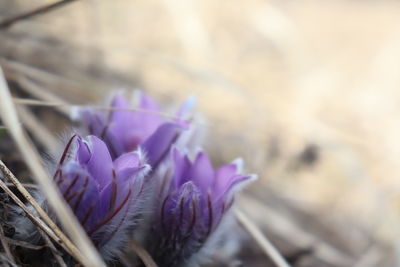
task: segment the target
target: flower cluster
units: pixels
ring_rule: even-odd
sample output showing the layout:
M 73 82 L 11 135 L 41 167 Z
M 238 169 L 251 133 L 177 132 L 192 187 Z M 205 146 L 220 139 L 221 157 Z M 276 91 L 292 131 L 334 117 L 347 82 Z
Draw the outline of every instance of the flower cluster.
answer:
M 138 105 L 132 106 L 120 92 L 113 97 L 108 111 L 100 111 L 93 108 L 80 109 L 77 117 L 88 135 L 85 139 L 75 135 L 68 143 L 54 177 L 60 191 L 93 242 L 107 260 L 116 257 L 126 244 L 127 239 L 133 238 L 138 226 L 146 225 L 151 227 L 141 227 L 142 244 L 150 253 L 159 266 L 182 266 L 191 262 L 195 256 L 209 246 L 210 240 L 218 238 L 217 230 L 221 228 L 226 214 L 232 205 L 235 193 L 239 187 L 252 180 L 255 176 L 241 174 L 241 160 L 217 168 L 213 167 L 206 153 L 200 151 L 191 158 L 193 149 L 190 143 L 178 141 L 190 132 L 192 127 L 187 119 L 187 104 L 182 106 L 173 119 L 167 119 L 162 116 L 156 103 L 144 94 L 139 94 Z M 145 208 L 147 216 L 143 216 Z
M 192 255 L 201 250 L 203 246 L 221 223 L 224 215 L 230 208 L 233 202 L 233 194 L 241 184 L 253 180 L 255 176 L 239 174 L 241 162 L 239 161 L 214 169 L 207 155 L 203 152 L 198 153 L 192 162 L 189 157 L 174 149 L 172 153 L 172 164 L 173 172 L 169 178 L 170 183 L 165 187 L 160 201 L 159 201 L 151 239 L 149 241 L 153 257 L 162 266 L 180 266 L 188 263 Z
M 54 177 L 56 183 L 61 193 L 73 211 L 88 235 L 106 258 L 113 255 L 122 248 L 124 242 L 131 229 L 135 226 L 135 219 L 141 212 L 141 199 L 144 189 L 144 180 L 151 167 L 144 163 L 144 159 L 140 152 L 127 152 L 113 161 L 105 143 L 95 136 L 88 136 L 86 140 L 73 136 L 70 141 L 64 154 L 70 158 L 62 159 Z M 68 151 L 71 147 L 75 151 Z
M 120 156 L 124 153 L 133 151 L 140 146 L 146 153 L 148 161 L 153 167 L 157 166 L 167 154 L 172 143 L 176 141 L 181 132 L 188 127 L 187 123 L 178 117 L 176 120 L 167 121 L 160 115 L 161 111 L 157 104 L 147 96 L 143 94 L 138 94 L 139 103 L 134 111 L 120 92 L 113 97 L 110 107 L 111 111 L 106 113 L 96 110 L 88 108 L 80 111 L 80 117 L 85 125 L 89 133 L 102 139 L 107 145 L 113 158 Z

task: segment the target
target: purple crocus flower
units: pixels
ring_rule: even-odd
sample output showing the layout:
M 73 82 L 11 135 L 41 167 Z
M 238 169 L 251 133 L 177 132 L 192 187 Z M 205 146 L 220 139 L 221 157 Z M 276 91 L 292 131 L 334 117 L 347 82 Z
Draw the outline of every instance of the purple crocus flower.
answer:
M 140 147 L 145 153 L 149 163 L 154 170 L 169 152 L 171 146 L 178 138 L 183 129 L 187 128 L 187 123 L 180 119 L 170 120 L 166 120 L 160 113 L 160 109 L 154 101 L 143 93 L 139 93 L 139 103 L 135 108 L 140 110 L 128 110 L 132 107 L 121 93 L 117 93 L 113 98 L 110 106 L 114 109 L 107 113 L 88 108 L 81 110 L 80 116 L 83 122 L 88 129 L 89 133 L 98 137 L 105 141 L 113 158 L 115 158 L 127 152 L 130 152 Z M 178 112 L 179 117 L 182 112 Z
M 91 239 L 106 259 L 112 258 L 122 248 L 140 213 L 144 184 L 144 176 L 150 171 L 150 166 L 144 163 L 140 152 L 130 152 L 122 155 L 113 161 L 105 143 L 95 136 L 88 136 L 86 140 L 73 136 L 68 144 L 54 177 L 60 191 Z
M 221 224 L 223 219 L 233 203 L 234 193 L 244 184 L 255 179 L 255 175 L 246 175 L 240 174 L 239 161 L 214 169 L 207 155 L 203 152 L 198 153 L 194 161 L 191 160 L 176 149 L 173 149 L 172 156 L 173 173 L 169 181 L 165 180 L 160 189 L 162 198 L 158 202 L 158 214 L 155 219 L 154 233 L 149 240 L 149 249 L 159 266 L 165 267 L 186 265 L 197 253 L 205 248 Z

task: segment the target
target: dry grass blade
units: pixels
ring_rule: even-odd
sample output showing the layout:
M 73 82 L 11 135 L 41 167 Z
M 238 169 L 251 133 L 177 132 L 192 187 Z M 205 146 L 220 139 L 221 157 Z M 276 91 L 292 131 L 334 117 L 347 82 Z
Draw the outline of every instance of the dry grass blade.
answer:
M 85 266 L 92 266 L 94 267 L 105 266 L 105 264 L 84 231 L 71 210 L 60 195 L 54 183 L 49 179 L 47 174 L 42 165 L 37 152 L 33 145 L 29 142 L 19 122 L 13 101 L 3 74 L 0 68 L 0 115 L 6 127 L 8 127 L 10 132 L 35 179 L 48 199 L 60 221 L 72 239 L 79 248 L 80 252 L 76 248 L 69 240 L 36 202 L 31 203 L 43 219 L 54 231 L 70 248 L 75 258 Z M 15 179 L 17 187 L 22 193 L 30 195 L 23 186 Z
M 67 90 L 71 94 L 78 95 L 86 99 L 89 94 L 87 88 L 80 83 L 76 81 L 65 78 L 44 70 L 16 61 L 2 58 L 0 60 L 1 65 L 5 68 L 8 77 L 17 80 L 22 75 L 38 82 L 41 84 L 46 84 L 47 88 L 56 88 L 59 90 Z
M 277 267 L 290 267 L 290 265 L 273 245 L 256 225 L 240 210 L 236 208 L 235 212 L 236 218 L 254 239 L 263 250 L 270 258 L 274 262 Z
M 39 143 L 43 145 L 47 152 L 51 153 L 52 155 L 56 155 L 57 150 L 59 143 L 57 140 L 41 122 L 33 115 L 31 111 L 24 106 L 19 106 L 18 111 L 24 126 L 30 131 Z
M 69 117 L 70 113 L 69 108 L 67 108 L 68 103 L 61 98 L 53 94 L 47 90 L 41 87 L 29 79 L 25 77 L 21 76 L 16 79 L 21 88 L 33 96 L 47 102 L 57 103 L 64 104 L 64 105 L 55 106 L 60 113 L 67 117 Z
M 272 231 L 278 236 L 284 240 L 291 243 L 292 245 L 301 249 L 308 247 L 313 247 L 315 256 L 319 259 L 333 266 L 350 266 L 354 260 L 328 243 L 325 242 L 312 233 L 303 230 L 298 223 L 289 219 L 282 214 L 255 199 L 249 195 L 242 194 L 240 201 L 243 206 L 252 207 L 246 211 L 252 214 L 252 218 L 256 218 L 257 221 L 263 220 L 265 226 Z M 263 216 L 254 217 L 261 214 Z M 263 219 L 268 217 L 268 220 Z
M 37 189 L 38 187 L 37 185 L 33 184 L 21 183 L 22 186 L 26 188 L 32 188 Z M 12 183 L 5 182 L 7 183 L 5 183 L 8 187 L 12 186 L 10 187 L 14 187 L 16 186 Z
M 6 28 L 19 21 L 33 17 L 50 11 L 63 6 L 76 0 L 62 0 L 55 3 L 41 7 L 35 9 L 25 13 L 9 18 L 6 19 L 0 22 L 0 28 Z
M 0 240 L 3 248 L 7 256 L 11 262 L 15 262 L 14 258 L 10 250 L 8 239 L 5 236 L 4 231 L 2 226 L 0 226 Z
M 69 86 L 78 86 L 78 84 L 64 78 L 43 70 L 12 60 L 1 58 L 1 62 L 7 70 L 10 70 L 19 74 L 21 74 L 39 81 L 44 84 L 52 84 L 56 83 L 60 84 L 66 84 Z
M 157 265 L 147 251 L 133 240 L 131 240 L 130 239 L 129 244 L 132 249 L 139 257 L 143 262 L 146 267 L 158 267 Z

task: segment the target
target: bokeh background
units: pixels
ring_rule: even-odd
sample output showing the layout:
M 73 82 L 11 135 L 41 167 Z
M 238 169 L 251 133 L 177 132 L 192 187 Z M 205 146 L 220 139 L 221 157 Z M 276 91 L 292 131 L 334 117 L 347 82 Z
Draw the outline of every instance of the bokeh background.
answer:
M 379 0 L 344 0 L 336 1 L 314 0 L 280 1 L 252 0 L 240 1 L 196 0 L 119 0 L 101 1 L 88 0 L 74 2 L 54 11 L 15 24 L 0 31 L 0 51 L 4 68 L 10 72 L 21 64 L 46 72 L 44 77 L 28 71 L 31 80 L 71 104 L 100 103 L 109 90 L 141 88 L 168 106 L 175 105 L 189 96 L 195 96 L 204 119 L 199 125 L 206 133 L 205 143 L 216 164 L 243 157 L 248 171 L 259 174 L 259 180 L 244 193 L 250 197 L 241 203 L 253 219 L 278 239 L 290 228 L 285 223 L 293 224 L 297 232 L 313 232 L 321 223 L 325 225 L 321 240 L 337 244 L 336 248 L 347 254 L 354 248 L 353 258 L 346 262 L 340 253 L 329 251 L 334 266 L 377 266 L 399 242 L 400 222 L 400 2 Z M 6 18 L 55 1 L 35 0 L 0 0 L 0 16 Z M 295 245 L 313 246 L 320 235 L 314 234 L 301 238 Z M 59 134 L 65 130 L 54 121 L 48 126 Z

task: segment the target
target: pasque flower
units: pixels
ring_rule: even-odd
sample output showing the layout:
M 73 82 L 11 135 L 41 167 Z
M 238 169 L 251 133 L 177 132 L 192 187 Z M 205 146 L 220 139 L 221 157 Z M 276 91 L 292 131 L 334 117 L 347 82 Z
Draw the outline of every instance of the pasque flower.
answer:
M 149 172 L 150 166 L 144 163 L 140 151 L 125 153 L 113 161 L 105 143 L 95 136 L 88 136 L 85 140 L 74 135 L 68 144 L 54 177 L 60 191 L 91 239 L 106 259 L 112 257 L 123 247 L 125 242 L 135 225 L 137 217 L 141 212 L 140 207 L 143 200 L 144 180 L 145 175 Z
M 244 184 L 254 179 L 255 175 L 244 175 L 240 173 L 240 161 L 225 165 L 219 168 L 214 169 L 207 154 L 199 152 L 193 161 L 176 149 L 173 149 L 171 162 L 173 170 L 169 180 L 165 180 L 161 189 L 161 198 L 158 202 L 158 212 L 156 216 L 152 234 L 149 240 L 149 248 L 154 258 L 159 265 L 164 267 L 175 266 L 181 266 L 189 263 L 195 254 L 205 248 L 208 242 L 213 236 L 233 203 L 234 193 Z
M 89 133 L 97 136 L 105 141 L 113 158 L 116 158 L 124 153 L 133 151 L 139 147 L 143 150 L 147 157 L 149 164 L 154 168 L 159 164 L 168 153 L 172 144 L 176 141 L 182 131 L 188 127 L 187 123 L 181 119 L 166 120 L 160 113 L 160 109 L 154 101 L 143 93 L 139 93 L 138 100 L 137 110 L 132 110 L 132 107 L 121 93 L 116 93 L 111 102 L 112 111 L 104 112 L 89 108 L 86 108 L 80 111 L 80 117 L 83 123 L 87 128 Z

